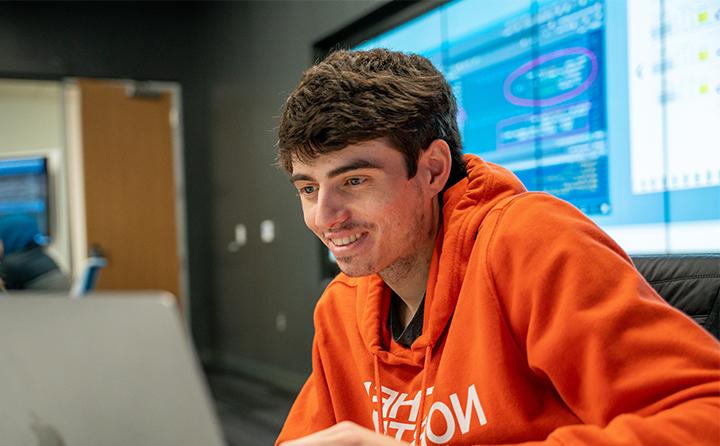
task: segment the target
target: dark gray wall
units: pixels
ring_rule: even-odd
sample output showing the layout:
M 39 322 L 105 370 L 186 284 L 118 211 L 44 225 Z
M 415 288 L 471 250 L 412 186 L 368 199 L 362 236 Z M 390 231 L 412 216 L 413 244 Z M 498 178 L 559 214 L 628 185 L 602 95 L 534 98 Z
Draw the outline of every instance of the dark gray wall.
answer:
M 108 78 L 123 78 L 178 81 L 183 87 L 185 162 L 185 175 L 187 194 L 187 223 L 192 324 L 195 341 L 202 351 L 210 348 L 209 328 L 212 323 L 208 318 L 212 307 L 213 283 L 211 279 L 212 259 L 209 247 L 212 213 L 212 202 L 208 178 L 210 174 L 209 140 L 206 86 L 202 72 L 203 41 L 208 5 L 189 3 L 176 5 L 169 3 L 41 3 L 37 2 L 17 3 L 2 2 L 0 6 L 0 77 L 58 79 L 68 76 Z
M 213 238 L 212 243 L 216 300 L 214 319 L 215 358 L 219 366 L 258 375 L 289 388 L 297 388 L 309 372 L 312 335 L 312 310 L 322 290 L 319 243 L 303 224 L 298 200 L 285 175 L 273 166 L 275 155 L 276 128 L 282 103 L 298 81 L 303 70 L 313 62 L 312 43 L 380 5 L 379 1 L 270 1 L 233 3 L 214 10 L 210 20 L 214 25 L 209 40 L 211 44 L 208 54 L 208 84 L 210 88 L 210 108 L 212 159 L 212 195 L 214 199 Z M 237 223 L 248 226 L 249 243 L 234 254 L 227 247 Z M 276 242 L 267 245 L 260 241 L 260 221 L 270 219 L 276 222 Z M 284 332 L 277 329 L 276 323 L 279 313 L 287 317 L 287 327 Z

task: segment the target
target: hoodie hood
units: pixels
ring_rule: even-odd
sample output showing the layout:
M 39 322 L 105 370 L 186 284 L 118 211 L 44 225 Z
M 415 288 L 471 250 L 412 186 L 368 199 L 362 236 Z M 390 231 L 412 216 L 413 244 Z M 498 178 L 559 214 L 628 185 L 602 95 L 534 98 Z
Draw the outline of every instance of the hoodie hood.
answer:
M 499 202 L 506 198 L 526 191 L 519 179 L 510 171 L 471 155 L 465 155 L 468 175 L 444 192 L 441 224 L 431 262 L 425 298 L 425 305 L 422 335 L 417 338 L 410 348 L 390 353 L 384 339 L 388 338 L 387 322 L 391 290 L 377 274 L 356 279 L 358 288 L 356 304 L 357 322 L 362 339 L 367 348 L 378 360 L 391 365 L 405 364 L 422 367 L 426 356 L 445 329 L 455 310 L 460 288 L 464 278 L 469 257 L 476 237 L 467 237 L 469 233 L 476 234 L 488 212 Z

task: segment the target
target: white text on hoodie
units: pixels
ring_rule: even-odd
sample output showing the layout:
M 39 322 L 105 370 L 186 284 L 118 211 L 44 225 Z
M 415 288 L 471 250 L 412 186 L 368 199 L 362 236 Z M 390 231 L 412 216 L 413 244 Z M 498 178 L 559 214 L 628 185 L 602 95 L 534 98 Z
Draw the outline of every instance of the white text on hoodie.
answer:
M 474 414 L 481 426 L 487 424 L 487 420 L 481 404 L 474 384 L 467 387 L 467 394 L 464 407 L 457 393 L 449 394 L 449 405 L 443 401 L 433 401 L 427 410 L 427 415 L 422 419 L 420 440 L 422 445 L 426 445 L 426 438 L 435 444 L 442 444 L 450 442 L 457 432 L 464 436 L 468 431 Z M 420 404 L 421 391 L 417 392 L 413 398 L 408 399 L 408 393 L 402 393 L 381 385 L 382 407 L 385 429 L 388 435 L 395 433 L 395 439 L 407 441 L 413 437 Z M 426 421 L 439 417 L 445 418 L 445 432 L 434 432 L 432 428 Z M 373 382 L 365 381 L 364 387 L 373 404 L 377 401 L 375 393 L 369 393 Z M 378 425 L 378 416 L 377 411 L 373 410 L 372 418 L 376 432 L 380 432 Z M 432 395 L 434 387 L 428 387 L 425 396 Z M 404 410 L 400 417 L 397 413 L 404 407 L 408 407 L 410 411 Z M 404 434 L 410 432 L 408 436 Z

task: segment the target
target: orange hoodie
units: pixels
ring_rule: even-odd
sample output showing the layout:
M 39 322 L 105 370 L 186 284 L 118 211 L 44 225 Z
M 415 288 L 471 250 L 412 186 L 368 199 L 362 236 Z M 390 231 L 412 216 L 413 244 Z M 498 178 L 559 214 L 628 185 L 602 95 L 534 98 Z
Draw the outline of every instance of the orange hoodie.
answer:
M 319 300 L 313 317 L 316 329 L 312 357 L 313 371 L 293 405 L 277 443 L 314 433 L 346 419 L 401 440 L 421 444 L 628 445 L 718 445 L 720 441 L 720 344 L 693 321 L 665 303 L 636 271 L 628 257 L 612 240 L 572 206 L 547 194 L 526 192 L 511 172 L 467 155 L 469 176 L 445 192 L 442 225 L 431 264 L 425 300 L 423 331 L 408 350 L 393 341 L 387 325 L 391 291 L 377 275 L 355 278 L 339 274 Z

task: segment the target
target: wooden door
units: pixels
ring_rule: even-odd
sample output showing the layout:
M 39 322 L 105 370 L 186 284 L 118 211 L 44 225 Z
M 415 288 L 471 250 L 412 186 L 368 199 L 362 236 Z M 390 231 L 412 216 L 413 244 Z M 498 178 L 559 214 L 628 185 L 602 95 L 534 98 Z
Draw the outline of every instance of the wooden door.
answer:
M 120 81 L 90 80 L 78 80 L 80 95 L 80 120 L 85 203 L 86 239 L 88 247 L 99 244 L 108 260 L 108 265 L 100 273 L 96 289 L 113 290 L 138 289 L 163 289 L 180 298 L 180 263 L 178 249 L 173 144 L 171 120 L 171 98 L 169 92 L 141 97 L 132 97 L 126 90 L 126 83 Z

